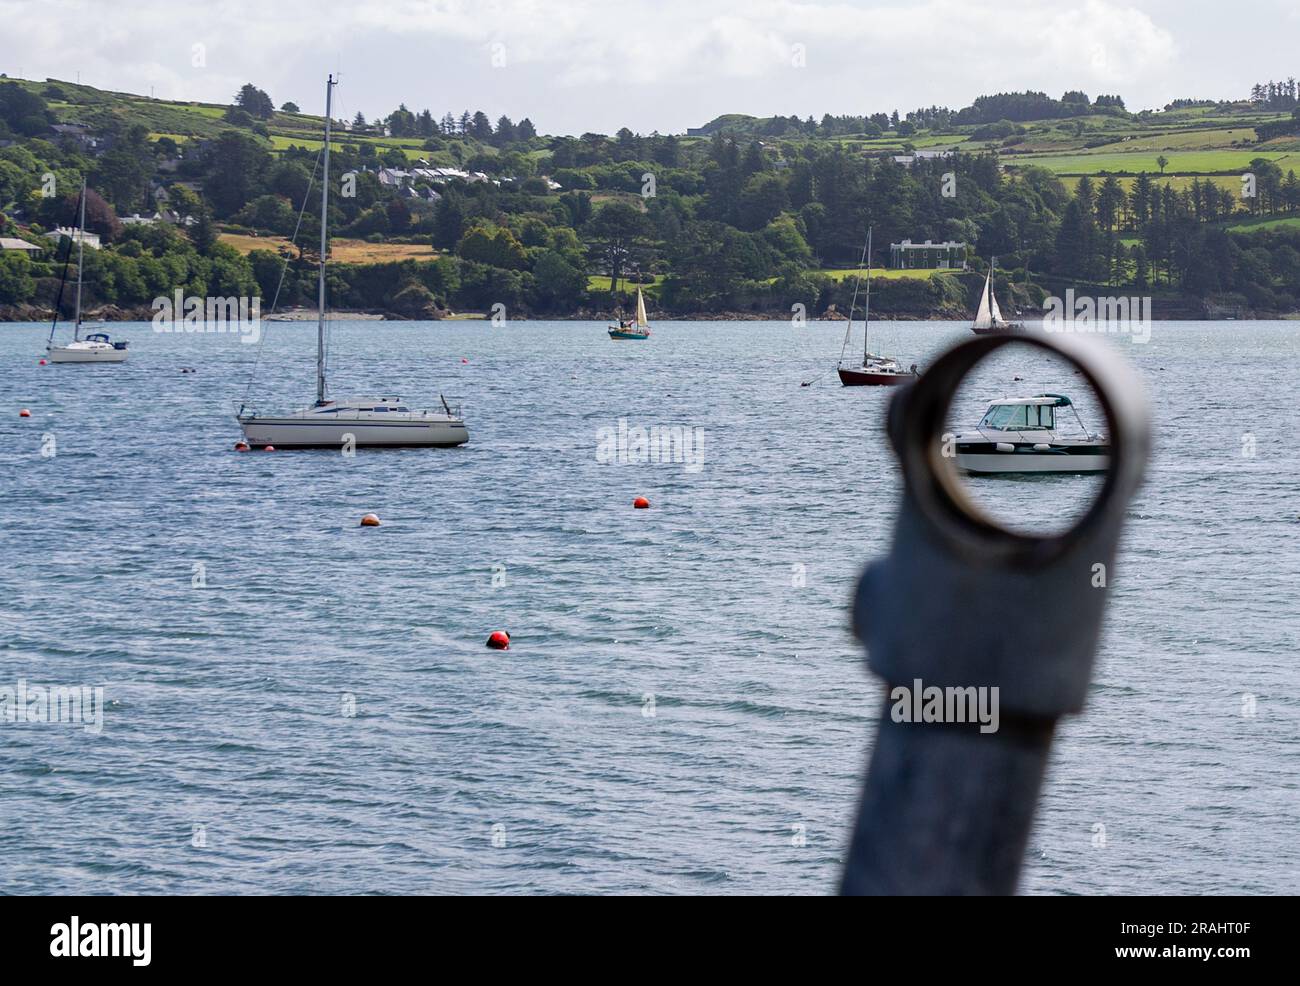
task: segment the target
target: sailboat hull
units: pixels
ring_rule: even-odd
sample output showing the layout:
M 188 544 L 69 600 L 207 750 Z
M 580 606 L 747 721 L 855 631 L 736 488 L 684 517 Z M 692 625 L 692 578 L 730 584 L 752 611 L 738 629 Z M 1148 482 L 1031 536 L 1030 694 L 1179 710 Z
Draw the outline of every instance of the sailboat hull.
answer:
M 111 346 L 99 348 L 85 348 L 52 346 L 47 349 L 47 361 L 54 364 L 67 363 L 118 363 L 123 362 L 127 359 L 128 353 L 126 349 L 117 349 Z
M 839 367 L 837 371 L 842 384 L 846 386 L 892 386 L 902 384 L 914 379 L 915 375 L 911 372 L 874 370 Z
M 617 329 L 612 327 L 608 329 L 609 336 L 613 340 L 647 340 L 650 334 L 648 330 L 641 332 L 623 329 Z
M 279 418 L 239 418 L 245 440 L 253 447 L 273 446 L 277 449 L 308 449 L 327 448 L 337 450 L 349 445 L 356 448 L 373 447 L 391 448 L 410 447 L 454 447 L 465 444 L 469 437 L 464 421 L 440 417 L 400 422 L 334 421 L 316 422 L 293 417 Z

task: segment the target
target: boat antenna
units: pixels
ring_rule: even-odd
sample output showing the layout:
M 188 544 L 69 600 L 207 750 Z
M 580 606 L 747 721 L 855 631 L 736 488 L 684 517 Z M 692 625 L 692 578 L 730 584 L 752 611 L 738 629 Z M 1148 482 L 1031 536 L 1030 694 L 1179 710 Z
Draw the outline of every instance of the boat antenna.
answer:
M 318 282 L 318 343 L 317 366 L 317 406 L 325 405 L 326 385 L 325 369 L 326 365 L 326 258 L 328 242 L 328 204 L 332 98 L 332 90 L 335 84 L 334 75 L 327 76 L 327 89 L 322 177 L 322 199 L 320 223 L 320 248 Z

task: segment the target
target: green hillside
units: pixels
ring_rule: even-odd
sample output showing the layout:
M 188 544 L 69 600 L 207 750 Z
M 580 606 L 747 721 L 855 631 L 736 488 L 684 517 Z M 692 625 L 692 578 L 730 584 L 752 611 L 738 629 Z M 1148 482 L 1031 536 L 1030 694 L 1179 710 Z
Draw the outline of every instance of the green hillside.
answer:
M 1062 286 L 1159 294 L 1163 312 L 1292 311 L 1300 306 L 1300 95 L 1290 86 L 1255 87 L 1250 102 L 1180 102 L 1157 112 L 1130 113 L 1118 95 L 1002 93 L 978 97 L 967 107 L 805 118 L 726 115 L 686 134 L 539 135 L 531 121 L 397 107 L 381 120 L 336 121 L 329 223 L 336 304 L 415 316 L 506 307 L 516 312 L 565 315 L 625 305 L 639 283 L 658 313 L 787 312 L 796 304 L 815 314 L 848 309 L 865 230 L 874 228 L 872 307 L 881 313 L 965 317 L 990 257 L 1000 260 L 999 288 L 1013 307 L 1032 308 Z M 60 260 L 46 230 L 73 222 L 81 178 L 89 180 L 88 225 L 104 242 L 87 266 L 92 300 L 129 307 L 180 286 L 197 293 L 280 295 L 282 305 L 313 303 L 313 251 L 322 219 L 313 194 L 325 122 L 246 83 L 227 105 L 159 100 L 68 83 L 0 80 L 0 232 L 40 249 L 9 246 L 0 257 L 0 306 L 53 303 Z

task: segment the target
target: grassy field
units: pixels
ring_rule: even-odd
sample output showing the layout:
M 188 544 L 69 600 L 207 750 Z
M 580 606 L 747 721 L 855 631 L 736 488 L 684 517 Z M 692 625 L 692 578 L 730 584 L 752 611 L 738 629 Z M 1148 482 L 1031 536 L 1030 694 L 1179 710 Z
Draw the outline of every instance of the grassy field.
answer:
M 1264 216 L 1229 220 L 1224 227 L 1233 232 L 1249 232 L 1267 230 L 1300 230 L 1300 216 L 1278 217 Z
M 960 269 L 902 269 L 872 268 L 872 277 L 889 280 L 912 279 L 925 279 L 939 273 L 960 273 Z M 857 269 L 821 269 L 811 272 L 824 275 L 838 281 L 854 278 L 857 273 Z M 609 275 L 589 275 L 587 281 L 588 290 L 595 292 L 608 292 L 610 280 Z M 664 279 L 663 275 L 655 275 L 653 284 L 641 284 L 642 291 L 648 296 L 656 297 Z M 635 281 L 620 279 L 618 287 L 619 292 L 634 293 L 638 285 Z M 768 282 L 775 282 L 774 277 Z
M 645 294 L 653 296 L 657 294 L 664 279 L 663 275 L 654 275 L 654 282 L 640 284 L 623 278 L 619 279 L 617 291 L 621 292 L 634 293 L 639 285 Z M 608 292 L 611 279 L 609 275 L 589 275 L 587 279 L 587 289 L 591 291 Z
M 124 120 L 145 125 L 152 139 L 165 135 L 179 142 L 214 137 L 231 126 L 223 119 L 228 108 L 222 105 L 152 99 L 134 94 L 112 92 L 62 81 L 51 83 L 64 93 L 65 98 L 48 98 L 47 103 L 61 122 L 77 121 L 90 109 L 107 109 Z M 266 122 L 270 132 L 270 148 L 280 153 L 291 145 L 316 149 L 322 145 L 323 118 L 315 115 L 277 112 Z M 434 163 L 449 165 L 455 163 L 447 153 L 424 151 L 422 138 L 352 136 L 340 130 L 336 138 L 341 142 L 370 143 L 381 153 L 389 149 L 398 149 L 410 162 L 424 157 Z M 35 93 L 44 93 L 50 83 L 12 80 Z M 495 154 L 497 149 L 489 145 L 473 145 L 476 152 Z
M 1242 185 L 1239 173 L 1229 175 L 1192 175 L 1168 176 L 1150 175 L 1152 184 L 1156 188 L 1170 186 L 1180 192 L 1189 189 L 1194 179 L 1203 183 L 1211 182 L 1239 197 Z M 1131 176 L 1117 176 L 1116 181 L 1126 192 L 1130 192 L 1137 179 Z M 1083 176 L 1074 177 L 1062 176 L 1062 182 L 1072 193 L 1076 188 Z M 1087 176 L 1096 189 L 1105 176 Z
M 1221 149 L 1234 149 L 1232 144 L 1241 142 L 1254 143 L 1255 133 L 1253 127 L 1238 126 L 1230 129 L 1217 128 L 1213 129 L 1203 128 L 1144 136 L 1134 136 L 1121 139 L 1115 143 L 1094 149 L 1099 153 L 1110 152 L 1121 152 L 1125 153 L 1198 150 Z
M 871 272 L 872 278 L 881 278 L 889 280 L 914 279 L 926 279 L 940 273 L 961 273 L 960 269 L 947 268 L 931 269 L 900 269 L 878 268 L 872 267 Z M 857 269 L 821 269 L 813 273 L 825 275 L 835 280 L 841 280 L 851 279 L 857 275 Z
M 1155 153 L 1113 153 L 1083 153 L 1063 155 L 1027 155 L 1005 156 L 1002 162 L 1010 167 L 1040 166 L 1063 176 L 1097 175 L 1104 171 L 1115 173 L 1126 172 L 1133 174 L 1147 172 L 1157 176 L 1160 172 Z M 1169 160 L 1164 173 L 1168 175 L 1239 174 L 1247 170 L 1251 160 L 1261 157 L 1275 161 L 1283 170 L 1300 165 L 1300 154 L 1263 150 L 1245 149 L 1241 150 L 1171 151 L 1163 155 Z
M 392 262 L 412 259 L 419 260 L 433 260 L 440 254 L 429 245 L 419 244 L 384 243 L 374 244 L 358 239 L 335 238 L 331 242 L 330 259 L 335 262 L 359 264 Z M 297 251 L 286 238 L 227 233 L 221 233 L 219 239 L 246 254 L 254 250 L 289 251 L 296 255 Z

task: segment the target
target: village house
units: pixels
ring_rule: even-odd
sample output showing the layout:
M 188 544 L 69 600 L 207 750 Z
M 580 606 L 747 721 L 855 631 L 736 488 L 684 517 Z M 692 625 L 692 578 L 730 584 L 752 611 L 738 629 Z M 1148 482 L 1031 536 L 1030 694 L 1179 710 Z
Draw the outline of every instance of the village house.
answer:
M 101 240 L 99 235 L 88 231 L 84 232 L 72 227 L 60 226 L 46 233 L 45 237 L 58 241 L 65 236 L 69 237 L 74 243 L 81 241 L 85 246 L 97 250 L 101 248 Z
M 57 137 L 68 139 L 80 145 L 87 150 L 96 151 L 109 148 L 106 139 L 97 137 L 90 134 L 86 126 L 78 123 L 54 124 L 51 128 Z
M 890 267 L 897 269 L 964 269 L 966 265 L 966 244 L 962 242 L 948 241 L 937 243 L 927 240 L 923 243 L 914 243 L 909 239 L 905 239 L 900 243 L 890 243 Z
M 906 167 L 910 167 L 918 160 L 929 160 L 946 158 L 952 156 L 954 152 L 950 148 L 941 150 L 917 150 L 909 154 L 892 156 L 894 162 Z
M 25 253 L 30 257 L 41 252 L 42 248 L 27 241 L 18 238 L 8 237 L 0 237 L 0 251 Z

